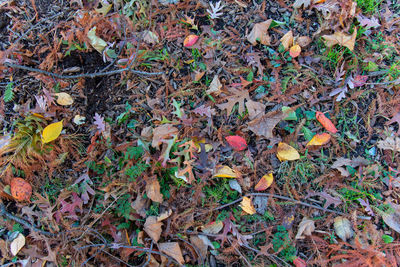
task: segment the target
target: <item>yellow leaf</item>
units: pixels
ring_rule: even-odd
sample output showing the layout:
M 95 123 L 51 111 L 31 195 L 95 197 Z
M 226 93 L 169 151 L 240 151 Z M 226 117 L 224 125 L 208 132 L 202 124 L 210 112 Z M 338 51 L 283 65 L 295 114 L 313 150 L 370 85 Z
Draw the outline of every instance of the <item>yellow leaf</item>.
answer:
M 102 53 L 104 49 L 107 45 L 107 43 L 102 39 L 97 36 L 96 35 L 96 27 L 93 27 L 89 32 L 88 30 L 87 36 L 89 40 L 91 45 L 100 53 Z
M 314 135 L 314 137 L 308 142 L 306 146 L 319 146 L 324 145 L 328 143 L 331 137 L 330 134 L 326 133 L 321 133 L 323 134 L 318 134 Z
M 57 96 L 57 100 L 56 100 L 58 104 L 64 106 L 73 104 L 74 101 L 70 95 L 66 93 L 62 92 L 63 93 L 56 93 L 55 95 Z
M 257 191 L 261 191 L 265 190 L 270 187 L 273 182 L 274 178 L 272 173 L 270 173 L 265 175 L 264 175 L 257 184 L 254 189 Z
M 322 38 L 324 39 L 326 46 L 331 47 L 337 44 L 347 47 L 351 51 L 353 51 L 355 43 L 357 32 L 356 28 L 354 28 L 354 31 L 352 35 L 348 35 L 342 32 L 335 32 L 334 34 L 330 35 L 323 35 Z
M 55 123 L 53 123 L 51 124 L 44 128 L 42 135 L 42 143 L 48 143 L 56 139 L 61 133 L 63 126 L 63 120 L 60 121 Z
M 217 166 L 217 170 L 213 177 L 230 178 L 236 178 L 237 176 L 237 175 L 234 170 L 233 170 L 228 166 Z
M 280 40 L 285 50 L 288 50 L 293 44 L 293 34 L 291 30 L 287 32 Z
M 256 211 L 250 198 L 246 197 L 243 197 L 243 200 L 242 200 L 240 205 L 243 210 L 244 211 L 249 214 L 252 215 L 256 213 Z
M 278 144 L 277 155 L 278 159 L 281 161 L 292 160 L 296 160 L 300 158 L 300 156 L 296 149 L 285 143 L 281 142 Z
M 112 6 L 112 4 L 110 4 L 105 0 L 101 0 L 100 2 L 102 7 L 101 8 L 97 8 L 95 9 L 97 13 L 99 13 L 103 15 L 105 15 L 111 10 Z

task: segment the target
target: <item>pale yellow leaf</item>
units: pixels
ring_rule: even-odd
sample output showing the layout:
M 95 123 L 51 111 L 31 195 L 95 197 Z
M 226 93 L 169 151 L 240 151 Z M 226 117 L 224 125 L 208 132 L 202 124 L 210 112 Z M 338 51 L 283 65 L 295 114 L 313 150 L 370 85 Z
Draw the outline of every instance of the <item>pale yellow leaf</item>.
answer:
M 156 217 L 154 216 L 149 216 L 146 220 L 145 224 L 144 225 L 144 230 L 150 237 L 153 241 L 157 243 L 160 238 L 162 230 L 161 228 L 163 224 L 160 222 L 158 222 Z
M 281 142 L 278 145 L 277 152 L 277 156 L 280 161 L 287 161 L 296 160 L 300 158 L 300 156 L 297 150 L 291 146 L 285 143 Z
M 219 165 L 221 166 L 217 166 L 217 170 L 213 177 L 228 178 L 236 178 L 237 176 L 236 172 L 233 170 L 228 166 L 223 166 Z
M 217 234 L 223 229 L 223 225 L 224 226 L 222 221 L 214 221 L 216 222 L 212 222 L 204 226 L 202 226 L 200 227 L 201 231 L 207 234 Z
M 179 244 L 176 242 L 170 242 L 166 243 L 162 243 L 158 244 L 160 251 L 173 258 L 181 265 L 182 265 L 185 263 Z
M 245 212 L 251 215 L 255 214 L 256 212 L 255 208 L 250 198 L 246 197 L 243 197 L 243 199 L 240 204 L 240 206 L 244 212 Z
M 100 0 L 99 3 L 100 3 L 102 7 L 101 8 L 97 8 L 95 9 L 97 13 L 99 13 L 103 15 L 105 15 L 111 10 L 112 6 L 113 5 L 109 3 L 105 0 Z
M 25 243 L 25 237 L 20 232 L 17 237 L 11 242 L 10 246 L 10 250 L 13 256 L 16 256 L 20 250 L 24 247 Z
M 63 93 L 55 93 L 55 95 L 57 98 L 56 102 L 60 105 L 64 106 L 73 104 L 74 101 L 72 97 L 67 93 L 61 92 Z
M 304 217 L 300 223 L 298 227 L 298 231 L 296 235 L 295 239 L 304 239 L 306 235 L 307 236 L 310 236 L 315 229 L 315 225 L 313 220 L 311 220 L 306 217 Z
M 159 222 L 166 219 L 167 218 L 172 214 L 172 210 L 170 209 L 169 209 L 165 211 L 158 216 L 157 217 L 157 221 Z
M 357 31 L 355 27 L 352 35 L 349 35 L 342 32 L 335 32 L 334 34 L 330 35 L 323 35 L 322 38 L 324 39 L 326 46 L 331 47 L 337 44 L 347 47 L 351 51 L 353 51 L 357 34 Z
M 86 119 L 85 117 L 78 114 L 74 117 L 73 121 L 76 125 L 80 125 L 84 124 Z
M 256 23 L 253 28 L 251 32 L 247 35 L 247 39 L 252 45 L 256 45 L 258 40 L 261 44 L 267 45 L 270 45 L 270 37 L 268 34 L 268 30 L 270 25 L 272 21 L 272 18 L 268 20 L 260 23 Z
M 51 124 L 44 128 L 42 135 L 42 143 L 48 143 L 58 138 L 58 137 L 61 133 L 63 126 L 63 120 L 60 121 L 55 123 L 53 123 Z
M 293 34 L 291 30 L 289 31 L 280 39 L 281 43 L 286 51 L 287 50 L 293 45 Z
M 354 233 L 354 232 L 351 226 L 351 222 L 346 218 L 341 216 L 339 216 L 334 219 L 334 229 L 336 233 L 336 235 L 346 242 L 349 239 L 353 237 Z
M 93 27 L 89 32 L 88 30 L 87 36 L 89 40 L 91 45 L 100 53 L 102 53 L 104 49 L 107 45 L 107 43 L 102 39 L 97 36 L 96 35 L 96 27 Z

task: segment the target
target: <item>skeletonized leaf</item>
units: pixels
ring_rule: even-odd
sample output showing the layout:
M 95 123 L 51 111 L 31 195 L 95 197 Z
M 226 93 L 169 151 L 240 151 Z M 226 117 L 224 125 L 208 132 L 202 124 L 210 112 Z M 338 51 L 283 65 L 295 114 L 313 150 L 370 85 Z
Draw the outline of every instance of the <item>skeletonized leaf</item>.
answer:
M 249 214 L 252 215 L 256 213 L 256 211 L 252 202 L 250 198 L 246 197 L 243 197 L 243 199 L 240 204 L 240 206 L 243 210 L 244 211 Z
M 60 121 L 55 123 L 53 123 L 44 128 L 42 135 L 42 142 L 44 143 L 48 143 L 58 138 L 58 137 L 61 133 L 63 125 L 63 120 Z
M 314 137 L 308 142 L 306 146 L 319 146 L 327 144 L 330 140 L 331 137 L 330 134 L 326 133 L 321 133 L 323 134 L 318 134 L 314 135 Z
M 10 247 L 10 252 L 14 255 L 12 256 L 16 256 L 20 250 L 24 247 L 25 243 L 25 237 L 20 232 L 17 237 L 11 242 Z
M 280 161 L 287 161 L 296 160 L 300 158 L 300 156 L 297 150 L 291 146 L 285 143 L 281 142 L 278 145 L 277 152 L 277 156 Z
M 264 175 L 259 181 L 256 185 L 254 189 L 257 191 L 261 191 L 265 190 L 270 187 L 273 182 L 274 178 L 272 173 L 271 173 Z
M 233 170 L 228 166 L 217 166 L 217 170 L 213 177 L 228 178 L 236 178 L 237 176 L 236 172 Z
M 185 262 L 179 244 L 176 242 L 170 242 L 166 243 L 162 243 L 158 244 L 160 251 L 175 259 L 180 265 L 183 265 Z
M 60 105 L 64 106 L 73 104 L 74 101 L 72 97 L 67 93 L 61 92 L 63 93 L 56 93 L 54 94 L 58 97 L 57 98 L 56 102 Z

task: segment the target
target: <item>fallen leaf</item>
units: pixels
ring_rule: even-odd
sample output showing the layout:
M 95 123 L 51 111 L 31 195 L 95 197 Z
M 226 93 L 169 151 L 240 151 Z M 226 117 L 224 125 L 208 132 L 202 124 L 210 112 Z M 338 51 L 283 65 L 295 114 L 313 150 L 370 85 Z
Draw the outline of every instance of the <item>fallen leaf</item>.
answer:
M 85 123 L 86 117 L 82 116 L 78 114 L 74 116 L 73 122 L 77 125 L 81 125 Z
M 63 120 L 60 121 L 55 123 L 53 123 L 44 128 L 42 135 L 42 143 L 48 143 L 58 138 L 58 137 L 61 133 L 63 126 Z
M 370 206 L 368 198 L 365 199 L 367 200 L 364 200 L 360 198 L 358 199 L 357 199 L 364 208 L 365 210 L 368 214 L 368 215 L 373 216 L 375 215 L 373 211 Z
M 173 135 L 177 135 L 179 131 L 177 128 L 173 127 L 173 125 L 171 124 L 164 124 L 155 128 L 153 131 L 152 147 L 156 148 L 161 144 L 163 140 L 171 138 Z
M 214 221 L 216 222 L 212 222 L 204 226 L 201 226 L 200 229 L 203 232 L 207 234 L 217 234 L 223 229 L 224 225 L 222 221 Z
M 322 37 L 324 40 L 327 47 L 331 47 L 337 44 L 347 47 L 351 51 L 353 51 L 357 34 L 357 31 L 355 27 L 352 35 L 349 35 L 342 32 L 335 32 L 334 34 L 330 35 L 323 35 Z
M 157 221 L 160 222 L 166 219 L 170 216 L 172 215 L 172 211 L 173 210 L 169 209 L 165 211 L 158 216 L 157 217 Z
M 273 182 L 274 178 L 272 173 L 270 173 L 265 175 L 264 175 L 255 186 L 254 189 L 257 191 L 261 191 L 265 190 L 270 187 Z
M 199 36 L 195 35 L 188 35 L 184 40 L 183 44 L 185 48 L 186 47 L 190 47 L 194 45 L 197 41 L 199 38 Z
M 299 56 L 301 52 L 301 48 L 300 45 L 296 44 L 297 45 L 292 46 L 290 49 L 289 53 L 291 57 L 295 58 Z
M 227 111 L 227 115 L 229 116 L 235 104 L 238 103 L 238 110 L 239 114 L 243 114 L 245 110 L 245 100 L 250 98 L 248 90 L 239 90 L 234 88 L 230 88 L 229 91 L 233 94 L 225 98 L 229 101 L 227 103 L 217 104 L 217 107 L 221 109 L 222 110 L 226 109 Z
M 57 96 L 57 98 L 56 102 L 60 105 L 65 106 L 73 104 L 74 100 L 72 98 L 69 94 L 63 92 L 61 93 L 55 93 L 55 96 Z
M 145 32 L 144 30 L 143 37 L 142 36 L 143 40 L 144 41 L 149 44 L 155 44 L 159 43 L 159 38 L 154 32 L 146 30 Z
M 296 9 L 301 7 L 303 4 L 304 9 L 310 6 L 311 0 L 296 0 L 293 4 L 293 8 L 297 8 Z
M 397 112 L 390 120 L 385 123 L 387 125 L 394 124 L 392 123 L 397 123 L 399 128 L 398 127 L 397 135 L 400 135 L 400 112 Z
M 249 214 L 252 215 L 256 213 L 256 211 L 252 202 L 250 198 L 246 197 L 243 197 L 243 199 L 240 204 L 240 206 L 243 210 L 244 211 Z
M 210 84 L 209 89 L 205 92 L 208 94 L 213 94 L 211 93 L 219 94 L 220 92 L 221 87 L 222 89 L 222 84 L 221 84 L 219 79 L 218 76 L 219 75 L 215 75 L 211 83 Z
M 379 23 L 378 19 L 374 17 L 369 18 L 362 15 L 359 15 L 356 17 L 360 24 L 362 26 L 367 29 L 372 28 L 376 28 L 382 26 Z
M 185 262 L 180 248 L 178 243 L 176 242 L 169 242 L 167 243 L 162 243 L 158 244 L 158 247 L 160 251 L 171 257 L 177 261 L 180 265 L 183 265 Z
M 253 27 L 252 31 L 247 35 L 247 39 L 252 45 L 256 45 L 258 40 L 261 44 L 266 45 L 270 45 L 270 37 L 268 34 L 268 30 L 270 25 L 272 21 L 272 18 L 268 20 L 260 23 L 256 23 Z
M 15 256 L 16 256 L 20 250 L 24 247 L 25 243 L 25 237 L 20 232 L 17 237 L 11 242 L 10 247 L 10 251 L 14 257 Z
M 161 193 L 160 192 L 160 185 L 157 179 L 155 178 L 154 178 L 146 184 L 146 193 L 147 195 L 152 201 L 160 203 L 163 201 L 163 197 Z
M 377 147 L 381 149 L 388 150 L 397 151 L 395 152 L 400 152 L 400 137 L 390 136 L 385 139 L 386 140 L 381 140 L 377 142 Z
M 213 176 L 213 177 L 226 178 L 236 178 L 237 176 L 236 172 L 233 170 L 228 166 L 222 166 L 220 165 L 215 168 L 217 168 L 216 172 Z
M 346 242 L 349 239 L 353 237 L 354 233 L 354 232 L 352 229 L 350 221 L 346 218 L 341 216 L 339 216 L 334 219 L 334 229 L 336 233 L 336 235 L 344 241 Z
M 310 236 L 315 229 L 315 225 L 313 220 L 311 220 L 306 217 L 304 217 L 300 223 L 298 227 L 298 231 L 296 235 L 295 239 L 303 239 L 306 237 L 303 235 Z
M 291 29 L 290 31 L 289 31 L 280 39 L 281 43 L 286 51 L 287 50 L 291 47 L 292 47 L 293 43 L 293 33 Z
M 394 210 L 395 211 L 390 213 L 384 212 L 383 211 L 382 217 L 383 221 L 392 229 L 398 233 L 400 233 L 400 206 L 392 203 L 390 203 L 390 204 Z
M 312 41 L 310 37 L 306 36 L 301 36 L 296 39 L 296 43 L 302 47 L 300 48 L 303 48 L 309 45 L 311 42 Z
M 200 255 L 197 255 L 204 260 L 207 254 L 209 244 L 210 245 L 213 247 L 213 246 L 211 242 L 207 237 L 203 235 L 202 237 L 195 235 L 191 235 L 190 237 L 190 241 L 193 246 L 199 250 Z
M 236 191 L 240 193 L 241 194 L 242 194 L 242 190 L 240 184 L 236 181 L 238 180 L 232 179 L 231 180 L 230 178 L 229 183 L 231 189 Z
M 253 101 L 251 99 L 246 102 L 246 107 L 248 111 L 249 119 L 252 120 L 264 115 L 265 111 L 265 105 L 259 102 Z
M 157 243 L 160 238 L 162 230 L 162 223 L 157 221 L 157 218 L 154 216 L 148 216 L 144 225 L 144 230 L 155 243 Z
M 335 126 L 330 119 L 327 118 L 323 112 L 317 111 L 316 114 L 316 118 L 322 125 L 326 130 L 332 133 L 337 133 L 338 131 Z
M 306 146 L 321 146 L 326 144 L 330 141 L 331 135 L 327 133 L 321 133 L 323 134 L 318 134 L 314 135 L 314 137 L 308 142 Z
M 202 105 L 193 110 L 193 112 L 201 116 L 205 116 L 209 118 L 210 118 L 217 113 L 216 112 L 215 109 L 214 109 L 209 106 Z
M 312 192 L 312 191 L 307 194 L 306 199 L 310 197 L 317 196 L 324 198 L 326 201 L 323 207 L 325 209 L 326 209 L 332 204 L 336 207 L 344 202 L 338 197 L 335 197 L 324 191 L 320 192 Z
M 89 32 L 88 30 L 87 36 L 89 40 L 91 45 L 100 53 L 102 53 L 104 49 L 107 45 L 107 43 L 102 39 L 96 36 L 96 27 L 93 27 Z
M 11 193 L 15 200 L 20 201 L 29 201 L 32 194 L 32 186 L 25 180 L 21 178 L 13 178 L 10 183 L 10 187 Z
M 307 267 L 307 263 L 302 259 L 299 257 L 295 257 L 297 258 L 293 259 L 293 264 L 297 267 Z
M 279 110 L 280 111 L 276 111 L 270 112 L 256 119 L 249 122 L 248 125 L 248 129 L 253 132 L 258 136 L 263 136 L 268 139 L 272 139 L 274 138 L 273 131 L 274 127 L 282 120 L 287 117 L 288 113 L 287 112 L 283 112 Z
M 131 203 L 131 207 L 142 217 L 146 217 L 146 208 L 148 200 L 148 199 L 143 198 L 140 194 L 138 194 L 136 200 Z
M 289 161 L 296 160 L 300 158 L 300 156 L 297 150 L 291 146 L 285 143 L 281 142 L 278 145 L 277 152 L 277 156 L 280 161 Z
M 225 138 L 231 147 L 236 151 L 241 151 L 247 148 L 247 144 L 245 139 L 243 137 L 239 136 L 227 136 Z
M 94 10 L 98 13 L 103 14 L 101 15 L 106 15 L 111 9 L 112 8 L 112 4 L 108 3 L 108 1 L 106 0 L 100 0 L 99 3 L 100 5 L 101 3 L 101 8 L 97 8 Z

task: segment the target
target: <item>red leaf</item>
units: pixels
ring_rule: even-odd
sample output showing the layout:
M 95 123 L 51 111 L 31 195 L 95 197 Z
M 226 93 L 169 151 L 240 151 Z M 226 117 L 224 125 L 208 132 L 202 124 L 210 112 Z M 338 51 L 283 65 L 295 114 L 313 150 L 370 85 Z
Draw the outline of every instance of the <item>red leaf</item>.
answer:
M 317 111 L 316 114 L 316 118 L 323 126 L 326 130 L 332 133 L 337 133 L 338 131 L 335 126 L 331 121 L 331 120 L 326 117 L 322 112 Z
M 244 138 L 239 136 L 227 136 L 226 139 L 229 144 L 234 150 L 239 151 L 243 150 L 247 148 L 247 144 Z
M 307 266 L 306 262 L 302 259 L 298 257 L 297 257 L 293 260 L 293 264 L 297 267 L 305 267 Z

